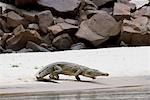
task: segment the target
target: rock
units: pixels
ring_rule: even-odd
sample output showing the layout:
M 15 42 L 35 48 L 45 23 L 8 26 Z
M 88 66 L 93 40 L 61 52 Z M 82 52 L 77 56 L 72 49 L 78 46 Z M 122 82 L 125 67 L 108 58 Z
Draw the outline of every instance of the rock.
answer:
M 54 24 L 62 23 L 66 22 L 64 21 L 66 20 L 60 17 L 59 17 L 57 18 L 56 18 L 54 22 L 56 23 Z
M 94 46 L 98 46 L 99 45 L 105 41 L 109 39 L 110 36 L 115 36 L 119 34 L 120 30 L 121 30 L 120 25 L 114 18 L 105 12 L 103 11 L 99 12 L 98 14 L 96 14 L 88 20 L 87 21 L 83 21 L 80 26 L 80 28 L 78 32 L 76 34 L 77 37 L 90 41 Z
M 130 13 L 131 10 L 130 6 L 126 5 L 128 4 L 120 3 L 115 3 L 113 12 L 113 16 L 118 20 L 129 19 L 131 15 L 131 11 Z
M 7 39 L 11 38 L 13 36 L 12 33 L 4 33 L 4 34 L 1 38 L 1 43 L 0 41 L 1 46 L 5 48 L 6 47 L 6 43 Z
M 38 4 L 48 8 L 50 8 L 50 10 L 51 10 L 53 15 L 55 16 L 59 16 L 69 18 L 67 17 L 72 17 L 76 16 L 76 11 L 79 6 L 81 1 L 79 0 L 38 0 Z
M 69 24 L 73 24 L 72 25 L 78 26 L 78 20 L 70 19 L 65 19 L 65 22 Z
M 91 0 L 99 7 L 105 4 L 116 0 Z
M 33 50 L 32 49 L 28 49 L 24 48 L 16 52 L 19 53 L 24 53 L 29 52 L 33 52 Z
M 4 15 L 7 19 L 7 20 L 6 24 L 7 22 L 7 27 L 10 28 L 15 28 L 20 25 L 23 24 L 23 20 L 25 19 L 16 13 L 12 11 L 8 12 L 8 13 Z
M 15 0 L 15 5 L 20 7 L 28 5 L 33 5 L 37 4 L 37 0 Z
M 38 25 L 39 24 L 34 23 L 30 23 L 32 24 L 29 24 L 27 28 L 30 29 L 39 31 L 38 30 L 40 29 Z
M 137 9 L 141 8 L 143 5 L 144 7 L 144 5 L 149 3 L 149 0 L 140 0 L 140 2 L 137 0 L 131 0 L 130 3 L 132 3 L 136 4 Z
M 148 34 L 148 25 L 149 19 L 146 17 L 138 16 L 140 17 L 135 18 L 137 19 L 128 20 L 124 20 L 123 23 L 122 29 L 121 38 L 120 40 L 124 42 L 125 44 L 137 46 L 142 45 L 150 45 L 150 40 L 149 42 L 150 38 L 150 34 Z
M 68 33 L 74 33 L 78 30 L 78 26 L 76 26 L 66 23 L 58 23 L 58 24 L 48 27 L 48 31 L 54 33 L 52 34 L 56 35 L 61 32 L 63 31 L 64 33 L 64 31 Z
M 135 12 L 133 14 L 134 17 L 145 16 L 150 18 L 150 6 L 145 6 Z
M 45 11 L 43 11 L 37 15 L 36 16 L 38 20 L 39 26 L 39 27 L 42 33 L 43 32 L 45 34 L 47 34 L 48 30 L 47 30 L 49 26 L 53 25 L 54 22 L 52 13 L 50 12 L 52 11 L 47 10 Z
M 0 53 L 3 53 L 4 50 L 2 46 L 0 46 Z
M 15 35 L 19 34 L 20 32 L 25 31 L 25 27 L 24 29 L 23 25 L 20 25 L 14 29 L 13 32 Z
M 0 27 L 3 31 L 7 33 L 8 32 L 10 32 L 7 27 L 7 23 L 1 18 L 0 19 Z
M 73 44 L 71 47 L 72 50 L 76 50 L 85 49 L 86 47 L 84 43 L 75 43 L 77 44 Z
M 7 49 L 2 52 L 4 53 L 17 53 L 11 49 Z
M 54 35 L 51 33 L 46 34 L 48 35 L 42 36 L 42 38 L 43 42 L 47 44 L 47 45 L 51 45 L 52 43 L 53 38 L 54 40 Z
M 67 34 L 64 34 L 60 35 L 55 38 L 54 39 L 52 42 L 53 46 L 60 50 L 63 50 L 70 49 L 71 45 L 72 45 L 72 41 L 71 37 Z
M 40 46 L 33 42 L 29 41 L 28 41 L 26 45 L 27 50 L 28 49 L 31 49 L 35 52 L 48 52 L 50 51 Z
M 0 28 L 0 36 L 1 38 L 4 34 L 4 33 Z
M 35 43 L 40 44 L 41 42 L 41 38 L 38 32 L 34 30 L 26 30 L 24 31 L 23 31 L 19 33 L 16 35 L 15 35 L 7 40 L 6 42 L 7 46 L 8 49 L 17 50 L 19 50 L 25 47 L 27 42 L 30 41 L 34 42 Z

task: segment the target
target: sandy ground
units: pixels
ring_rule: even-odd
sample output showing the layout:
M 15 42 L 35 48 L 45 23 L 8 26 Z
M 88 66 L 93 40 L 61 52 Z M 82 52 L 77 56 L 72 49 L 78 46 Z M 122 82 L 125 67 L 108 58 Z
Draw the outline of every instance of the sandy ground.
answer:
M 52 52 L 46 53 L 32 53 L 10 54 L 4 54 L 0 55 L 0 95 L 19 94 L 26 94 L 30 93 L 34 94 L 39 93 L 47 93 L 45 92 L 52 93 L 66 92 L 70 93 L 70 91 L 81 91 L 99 89 L 115 89 L 121 87 L 121 88 L 126 87 L 135 87 L 150 86 L 150 65 L 149 61 L 150 57 L 150 47 L 137 47 L 133 48 L 112 48 L 106 49 L 86 50 L 57 52 L 51 53 Z M 37 82 L 34 75 L 44 66 L 53 62 L 57 62 L 58 61 L 66 61 L 75 63 L 83 65 L 100 70 L 104 72 L 107 72 L 111 75 L 108 77 L 99 77 L 95 80 L 94 80 L 84 77 L 81 76 L 82 82 L 80 82 L 76 81 L 74 77 L 61 75 L 60 80 L 53 82 Z

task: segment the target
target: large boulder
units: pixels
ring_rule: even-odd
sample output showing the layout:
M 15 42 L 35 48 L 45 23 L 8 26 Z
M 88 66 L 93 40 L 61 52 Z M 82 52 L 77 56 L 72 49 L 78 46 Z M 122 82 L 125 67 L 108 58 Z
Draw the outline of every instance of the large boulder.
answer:
M 15 50 L 19 50 L 23 49 L 26 45 L 28 41 L 31 41 L 37 44 L 40 44 L 41 42 L 41 38 L 38 32 L 37 32 L 33 30 L 27 30 L 23 31 L 20 31 L 22 32 L 18 33 L 10 38 L 6 41 L 7 47 L 5 48 Z
M 80 28 L 78 32 L 76 34 L 77 37 L 90 41 L 94 46 L 98 46 L 99 45 L 108 39 L 109 39 L 109 37 L 118 35 L 120 31 L 121 27 L 120 29 L 120 24 L 111 16 L 107 13 L 103 11 L 101 11 L 97 14 L 96 14 L 88 20 L 87 21 L 83 21 L 80 26 Z
M 52 25 L 54 23 L 53 16 L 50 10 L 45 10 L 47 11 L 43 11 L 36 15 L 37 18 L 39 22 L 37 23 L 39 23 L 39 27 L 42 33 L 47 34 L 48 30 L 48 27 Z
M 74 18 L 75 13 L 75 9 L 76 11 L 79 6 L 81 1 L 79 0 L 38 0 L 38 4 L 43 6 L 46 7 L 50 8 L 54 16 L 55 15 L 61 16 L 65 17 L 63 16 L 69 17 L 73 16 Z
M 63 50 L 70 49 L 71 46 L 73 42 L 72 43 L 72 38 L 67 34 L 63 34 L 61 35 L 60 35 L 55 38 L 54 39 L 52 42 L 53 46 L 57 48 L 59 50 Z
M 101 6 L 105 4 L 116 0 L 92 0 L 97 6 Z
M 130 45 L 138 46 L 139 45 L 150 45 L 150 37 L 149 30 L 149 26 L 148 22 L 149 24 L 149 20 L 148 18 L 143 16 L 140 16 L 135 19 L 129 20 L 124 20 L 123 23 L 121 37 L 121 42 L 122 40 L 125 44 Z
M 7 26 L 9 28 L 15 28 L 20 25 L 25 23 L 23 23 L 24 20 L 25 19 L 18 14 L 13 11 L 11 11 L 7 13 L 3 15 L 3 16 L 7 18 L 7 22 L 6 20 Z

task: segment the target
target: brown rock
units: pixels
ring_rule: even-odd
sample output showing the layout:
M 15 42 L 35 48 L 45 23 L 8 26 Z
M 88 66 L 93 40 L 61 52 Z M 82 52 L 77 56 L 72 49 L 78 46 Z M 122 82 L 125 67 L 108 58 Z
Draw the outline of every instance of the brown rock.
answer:
M 56 16 L 67 17 L 74 17 L 76 15 L 76 11 L 79 6 L 81 1 L 79 0 L 38 0 L 38 4 L 51 9 L 52 13 L 54 13 L 52 14 Z
M 16 35 L 15 35 L 7 40 L 6 42 L 7 46 L 8 49 L 19 50 L 25 47 L 27 42 L 30 41 L 34 42 L 38 44 L 42 43 L 41 42 L 41 38 L 39 34 L 37 34 L 39 33 L 33 30 L 26 30 L 24 31 L 23 31 L 19 33 Z
M 37 15 L 36 16 L 38 19 L 39 23 L 39 27 L 42 33 L 43 32 L 45 34 L 47 34 L 48 30 L 48 27 L 52 25 L 54 23 L 53 16 L 51 13 L 51 11 L 47 10 L 48 11 L 43 11 Z
M 114 1 L 115 0 L 92 0 L 97 6 L 101 6 L 107 3 Z
M 77 37 L 85 39 L 89 41 L 94 45 L 97 46 L 99 45 L 108 39 L 109 39 L 110 36 L 115 36 L 119 34 L 121 28 L 120 27 L 119 23 L 111 16 L 105 12 L 103 11 L 102 10 L 100 14 L 100 12 L 97 14 L 96 14 L 88 20 L 87 21 L 83 21 L 80 26 L 80 28 L 78 32 L 76 34 Z
M 48 27 L 49 32 L 51 32 L 55 35 L 56 35 L 61 32 L 64 31 L 68 33 L 70 32 L 73 33 L 77 31 L 78 30 L 78 26 L 73 25 L 66 23 L 58 23 L 58 24 Z
M 140 45 L 148 45 L 150 44 L 149 40 L 150 38 L 150 34 L 148 34 L 148 19 L 149 18 L 140 16 L 135 19 L 129 20 L 125 20 L 123 21 L 123 25 L 122 29 L 121 38 L 120 40 L 129 45 L 139 46 Z
M 130 10 L 131 12 L 131 9 L 129 5 L 122 3 L 115 3 L 114 7 L 113 16 L 118 20 L 122 20 L 126 18 L 127 19 L 129 19 L 131 15 Z
M 48 52 L 50 51 L 40 46 L 33 42 L 29 41 L 28 41 L 26 45 L 27 50 L 28 49 L 31 49 L 35 52 Z
M 13 33 L 16 35 L 23 31 L 25 31 L 25 27 L 24 29 L 23 25 L 20 25 L 14 29 Z
M 53 41 L 52 43 L 54 47 L 55 47 L 60 50 L 63 50 L 70 49 L 71 45 L 72 45 L 72 41 L 71 37 L 67 34 L 64 34 L 57 36 Z
M 8 32 L 10 32 L 7 27 L 7 23 L 2 19 L 0 17 L 0 27 L 3 31 L 7 33 Z
M 7 19 L 6 24 L 7 22 L 7 27 L 10 28 L 15 28 L 23 23 L 24 18 L 19 15 L 16 13 L 12 11 L 8 12 L 8 13 L 4 15 Z
M 33 5 L 37 3 L 37 0 L 15 0 L 15 5 L 20 6 Z

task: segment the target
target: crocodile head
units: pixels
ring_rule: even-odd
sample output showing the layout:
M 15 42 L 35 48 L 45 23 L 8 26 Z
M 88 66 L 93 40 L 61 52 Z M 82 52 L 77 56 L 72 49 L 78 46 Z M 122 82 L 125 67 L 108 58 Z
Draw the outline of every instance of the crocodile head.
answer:
M 85 70 L 87 71 L 82 75 L 88 77 L 95 79 L 96 79 L 97 76 L 109 76 L 109 74 L 107 73 L 105 73 L 95 69 L 87 69 L 89 70 Z

